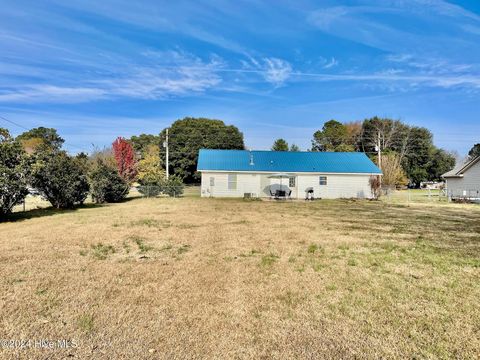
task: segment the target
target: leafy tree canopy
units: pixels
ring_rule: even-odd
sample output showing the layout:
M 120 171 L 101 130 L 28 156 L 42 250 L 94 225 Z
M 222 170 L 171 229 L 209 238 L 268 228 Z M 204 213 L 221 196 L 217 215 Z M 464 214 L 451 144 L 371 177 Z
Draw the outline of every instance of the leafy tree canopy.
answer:
M 455 163 L 455 159 L 453 155 L 435 147 L 433 143 L 433 136 L 429 129 L 408 125 L 398 120 L 386 118 L 373 117 L 360 122 L 354 122 L 343 124 L 335 120 L 331 120 L 325 123 L 322 129 L 314 133 L 312 144 L 312 151 L 363 151 L 373 158 L 379 149 L 384 153 L 394 152 L 397 156 L 391 159 L 389 166 L 397 170 L 395 165 L 398 161 L 410 182 L 418 186 L 422 181 L 433 180 L 439 180 L 442 174 L 451 169 Z
M 0 218 L 11 212 L 12 208 L 23 201 L 28 192 L 27 185 L 29 178 L 29 161 L 22 147 L 18 142 L 13 140 L 7 129 L 0 128 Z
M 296 152 L 296 151 L 300 151 L 300 147 L 295 144 L 291 144 L 290 149 L 289 151 Z
M 138 163 L 138 173 L 137 177 L 138 181 L 141 185 L 160 185 L 165 178 L 165 173 L 160 156 L 160 150 L 158 146 L 154 145 L 150 145 L 145 152 L 144 156 Z
M 121 177 L 125 179 L 128 183 L 132 183 L 134 181 L 137 174 L 137 163 L 133 147 L 127 140 L 121 137 L 119 137 L 112 143 L 113 153 L 116 161 L 118 173 L 119 173 Z
M 389 151 L 393 151 L 398 155 L 404 171 L 411 184 L 419 186 L 421 181 L 437 180 L 441 180 L 441 175 L 452 168 L 455 164 L 455 160 L 454 156 L 434 146 L 432 133 L 426 128 L 407 125 L 399 120 L 375 117 L 364 120 L 362 133 L 359 139 L 359 148 L 370 154 L 376 153 L 378 147 L 382 152 Z
M 289 151 L 289 147 L 287 141 L 281 138 L 277 139 L 276 139 L 273 144 L 271 150 L 274 151 Z
M 354 151 L 355 149 L 353 145 L 349 143 L 349 134 L 348 130 L 346 126 L 340 122 L 335 120 L 330 120 L 323 125 L 322 130 L 319 130 L 314 133 L 312 143 L 312 151 Z
M 212 149 L 244 149 L 243 135 L 236 126 L 226 125 L 223 121 L 204 118 L 194 118 L 188 117 L 183 119 L 175 121 L 169 129 L 169 149 L 170 153 L 169 160 L 170 173 L 173 173 L 181 177 L 184 181 L 189 183 L 198 181 L 199 177 L 196 171 L 198 157 L 198 153 L 201 148 Z M 165 140 L 166 131 L 164 130 L 160 133 L 161 143 Z M 163 161 L 165 161 L 165 149 L 162 147 L 161 156 Z
M 57 150 L 61 148 L 65 140 L 59 136 L 56 129 L 42 127 L 38 127 L 25 132 L 18 136 L 16 140 L 20 141 L 27 151 L 33 152 L 38 150 L 43 147 L 48 148 L 52 150 Z
M 473 159 L 480 156 L 480 143 L 478 143 L 474 145 L 470 151 L 469 150 L 468 157 L 469 159 Z
M 160 141 L 160 137 L 155 135 L 149 134 L 141 134 L 137 136 L 131 136 L 130 141 L 136 153 L 137 152 L 138 152 L 142 155 L 148 151 L 149 147 L 153 146 L 157 146 L 159 147 L 161 146 Z

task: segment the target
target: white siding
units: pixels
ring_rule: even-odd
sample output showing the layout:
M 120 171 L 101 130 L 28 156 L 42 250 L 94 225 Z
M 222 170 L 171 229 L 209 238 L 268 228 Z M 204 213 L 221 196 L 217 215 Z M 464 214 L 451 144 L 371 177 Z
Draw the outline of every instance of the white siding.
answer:
M 291 189 L 293 198 L 303 199 L 305 196 L 305 190 L 311 186 L 314 190 L 314 196 L 317 198 L 372 198 L 369 182 L 370 176 L 369 174 L 303 174 L 296 174 L 296 187 Z M 202 172 L 201 194 L 205 197 L 243 197 L 244 193 L 252 193 L 260 197 L 270 197 L 269 186 L 281 183 L 284 187 L 288 186 L 288 179 L 269 179 L 270 174 L 262 173 L 237 173 L 237 186 L 236 190 L 228 190 L 228 172 Z M 327 185 L 319 185 L 319 176 L 327 176 Z M 210 186 L 210 178 L 214 177 L 214 186 Z
M 463 178 L 447 178 L 447 188 L 450 195 L 457 196 L 463 196 L 463 192 L 466 191 L 471 194 L 466 196 L 475 196 L 471 193 L 480 192 L 480 160 L 470 168 L 465 171 Z
M 355 175 L 320 174 L 316 175 L 298 175 L 298 194 L 299 198 L 305 196 L 305 189 L 311 187 L 314 189 L 314 197 L 331 199 L 338 198 L 371 198 L 371 191 L 369 181 L 371 175 Z M 320 185 L 320 176 L 327 176 L 327 185 Z
M 228 190 L 228 174 L 232 174 L 232 173 L 202 172 L 201 189 L 201 195 L 204 197 L 243 197 L 245 193 L 253 193 L 259 196 L 260 186 L 260 175 L 249 173 L 237 173 L 237 185 L 235 190 Z M 214 186 L 210 186 L 210 177 L 214 177 Z

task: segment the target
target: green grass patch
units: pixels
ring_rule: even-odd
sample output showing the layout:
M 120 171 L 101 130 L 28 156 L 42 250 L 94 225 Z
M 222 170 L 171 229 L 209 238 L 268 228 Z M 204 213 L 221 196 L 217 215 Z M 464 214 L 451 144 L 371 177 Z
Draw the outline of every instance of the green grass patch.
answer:
M 250 252 L 246 253 L 242 253 L 237 256 L 242 257 L 252 257 L 256 255 L 261 254 L 261 252 L 259 250 L 253 249 Z
M 141 226 L 159 228 L 167 228 L 171 226 L 172 226 L 171 222 L 167 220 L 159 220 L 151 218 L 145 218 L 147 219 L 142 219 L 135 221 L 131 222 L 132 227 L 133 226 Z
M 187 244 L 183 244 L 185 245 L 181 245 L 177 250 L 178 255 L 179 254 L 183 254 L 187 252 L 191 249 L 191 246 Z
M 308 247 L 307 252 L 310 254 L 315 254 L 319 248 L 320 247 L 316 244 L 310 244 Z
M 269 267 L 273 265 L 279 258 L 280 257 L 272 253 L 271 253 L 267 255 L 264 255 L 261 259 L 260 265 L 263 267 Z
M 97 243 L 99 244 L 93 245 L 91 246 L 92 252 L 92 254 L 96 259 L 101 260 L 105 260 L 111 254 L 115 253 L 115 248 L 111 245 L 105 245 L 101 243 Z
M 94 319 L 93 315 L 88 314 L 84 314 L 79 317 L 77 321 L 77 325 L 80 330 L 86 333 L 90 333 L 93 331 L 94 325 Z
M 46 288 L 40 288 L 36 290 L 35 293 L 35 294 L 40 296 L 46 294 L 47 290 Z
M 149 245 L 145 244 L 145 240 L 143 238 L 136 236 L 135 236 L 130 239 L 137 245 L 139 250 L 142 254 L 152 250 L 154 249 L 154 247 Z

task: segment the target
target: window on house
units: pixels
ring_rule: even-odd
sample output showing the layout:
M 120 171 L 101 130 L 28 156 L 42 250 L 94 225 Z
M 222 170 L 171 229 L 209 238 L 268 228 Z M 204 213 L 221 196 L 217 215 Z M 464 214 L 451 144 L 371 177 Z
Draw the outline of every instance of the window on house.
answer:
M 210 177 L 210 186 L 214 186 L 215 184 L 215 178 L 214 177 Z
M 236 190 L 237 188 L 237 175 L 235 174 L 229 174 L 228 177 L 228 189 L 231 190 Z
M 297 186 L 295 184 L 295 177 L 290 177 L 289 180 L 289 187 L 293 187 Z
M 319 185 L 327 185 L 327 177 L 325 176 L 320 176 L 319 179 Z

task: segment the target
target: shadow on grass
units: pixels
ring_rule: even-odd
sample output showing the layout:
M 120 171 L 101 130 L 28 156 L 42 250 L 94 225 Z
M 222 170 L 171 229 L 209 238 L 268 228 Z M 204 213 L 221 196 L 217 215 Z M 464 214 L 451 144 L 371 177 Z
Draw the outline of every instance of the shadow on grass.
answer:
M 35 218 L 58 215 L 61 214 L 66 214 L 75 212 L 80 209 L 90 209 L 99 208 L 104 206 L 107 204 L 95 204 L 92 203 L 88 204 L 84 204 L 72 209 L 57 209 L 50 206 L 50 207 L 38 209 L 33 209 L 28 211 L 12 213 L 5 218 L 0 220 L 0 223 L 13 222 L 17 222 Z
M 16 222 L 40 217 L 51 216 L 62 214 L 66 214 L 70 213 L 75 212 L 80 209 L 91 209 L 98 208 L 121 203 L 125 203 L 142 198 L 137 196 L 132 196 L 115 203 L 107 203 L 101 204 L 91 203 L 80 205 L 74 208 L 70 209 L 57 209 L 51 206 L 46 208 L 34 209 L 23 212 L 16 212 L 9 215 L 4 219 L 0 219 L 0 223 L 5 222 Z

